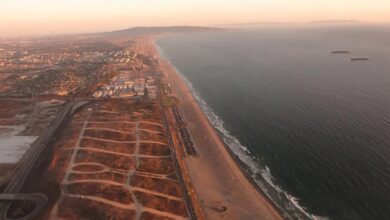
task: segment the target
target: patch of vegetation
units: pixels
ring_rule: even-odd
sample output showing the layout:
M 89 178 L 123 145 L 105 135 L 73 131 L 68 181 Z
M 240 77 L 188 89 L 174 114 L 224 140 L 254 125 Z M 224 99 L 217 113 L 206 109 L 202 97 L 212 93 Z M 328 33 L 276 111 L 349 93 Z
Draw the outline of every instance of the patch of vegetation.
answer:
M 179 104 L 179 100 L 175 97 L 171 96 L 166 96 L 165 98 L 164 96 L 162 102 L 164 107 L 175 107 Z

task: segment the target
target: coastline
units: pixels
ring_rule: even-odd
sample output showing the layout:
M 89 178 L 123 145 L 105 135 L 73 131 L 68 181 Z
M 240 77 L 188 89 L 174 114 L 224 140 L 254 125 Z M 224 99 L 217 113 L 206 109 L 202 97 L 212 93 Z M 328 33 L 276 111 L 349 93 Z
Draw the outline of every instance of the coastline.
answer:
M 165 76 L 163 79 L 166 82 L 171 83 L 173 95 L 179 99 L 181 104 L 178 108 L 186 122 L 191 136 L 200 155 L 200 158 L 193 158 L 187 157 L 184 160 L 204 213 L 207 219 L 283 219 L 282 214 L 278 208 L 260 188 L 253 179 L 247 164 L 240 160 L 239 156 L 234 153 L 232 149 L 225 144 L 222 138 L 216 129 L 210 122 L 197 101 L 191 92 L 189 87 L 181 75 L 170 62 L 157 51 L 157 46 L 155 42 L 161 36 L 157 36 L 151 39 L 154 52 L 160 60 L 160 66 Z M 212 207 L 217 204 L 227 208 L 227 212 L 216 212 Z

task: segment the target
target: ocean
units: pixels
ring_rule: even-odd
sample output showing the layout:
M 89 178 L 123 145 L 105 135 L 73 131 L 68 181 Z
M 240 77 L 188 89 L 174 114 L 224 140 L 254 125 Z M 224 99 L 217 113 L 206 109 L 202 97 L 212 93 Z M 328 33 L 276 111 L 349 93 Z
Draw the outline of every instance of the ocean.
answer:
M 260 188 L 268 195 L 285 214 L 295 219 L 390 219 L 390 25 L 374 24 L 313 24 L 302 25 L 272 25 L 226 31 L 170 35 L 160 38 L 157 42 L 161 54 L 171 62 L 185 79 L 211 122 L 219 132 L 227 145 L 247 164 Z M 368 57 L 369 61 L 351 61 L 351 57 Z M 351 53 L 331 54 L 336 50 L 347 50 Z

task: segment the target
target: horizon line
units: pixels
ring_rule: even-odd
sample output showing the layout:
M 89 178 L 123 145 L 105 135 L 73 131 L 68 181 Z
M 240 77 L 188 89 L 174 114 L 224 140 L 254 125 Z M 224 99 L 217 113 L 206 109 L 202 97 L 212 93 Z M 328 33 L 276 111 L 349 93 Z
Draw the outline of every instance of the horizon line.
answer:
M 6 39 L 29 38 L 52 37 L 71 36 L 88 35 L 108 33 L 112 32 L 128 30 L 138 28 L 157 28 L 161 27 L 162 28 L 167 27 L 165 28 L 172 27 L 187 27 L 210 28 L 226 28 L 226 26 L 245 26 L 245 25 L 249 26 L 254 25 L 252 26 L 259 25 L 283 25 L 306 24 L 325 24 L 329 23 L 333 24 L 352 23 L 360 23 L 383 24 L 390 24 L 390 21 L 367 21 L 351 19 L 327 19 L 323 20 L 316 20 L 297 22 L 279 21 L 281 22 L 247 22 L 219 24 L 201 25 L 156 25 L 158 26 L 150 25 L 130 26 L 130 27 L 119 29 L 106 30 L 85 32 L 65 33 L 38 34 L 13 35 L 0 35 L 0 39 Z

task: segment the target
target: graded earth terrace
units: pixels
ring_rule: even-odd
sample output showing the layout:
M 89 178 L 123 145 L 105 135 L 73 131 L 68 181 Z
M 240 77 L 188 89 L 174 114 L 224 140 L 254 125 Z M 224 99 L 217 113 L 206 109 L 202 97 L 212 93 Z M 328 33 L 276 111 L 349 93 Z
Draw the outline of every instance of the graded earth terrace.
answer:
M 100 217 L 119 219 L 157 219 L 161 218 L 178 219 L 185 219 L 188 215 L 186 204 L 173 162 L 170 148 L 165 133 L 165 127 L 163 123 L 160 106 L 156 103 L 138 102 L 130 100 L 116 100 L 114 101 L 103 101 L 87 106 L 73 116 L 72 120 L 55 146 L 54 158 L 50 165 L 49 171 L 61 187 L 62 193 L 54 208 L 49 215 L 54 219 L 58 218 L 73 219 L 77 217 L 95 219 Z

